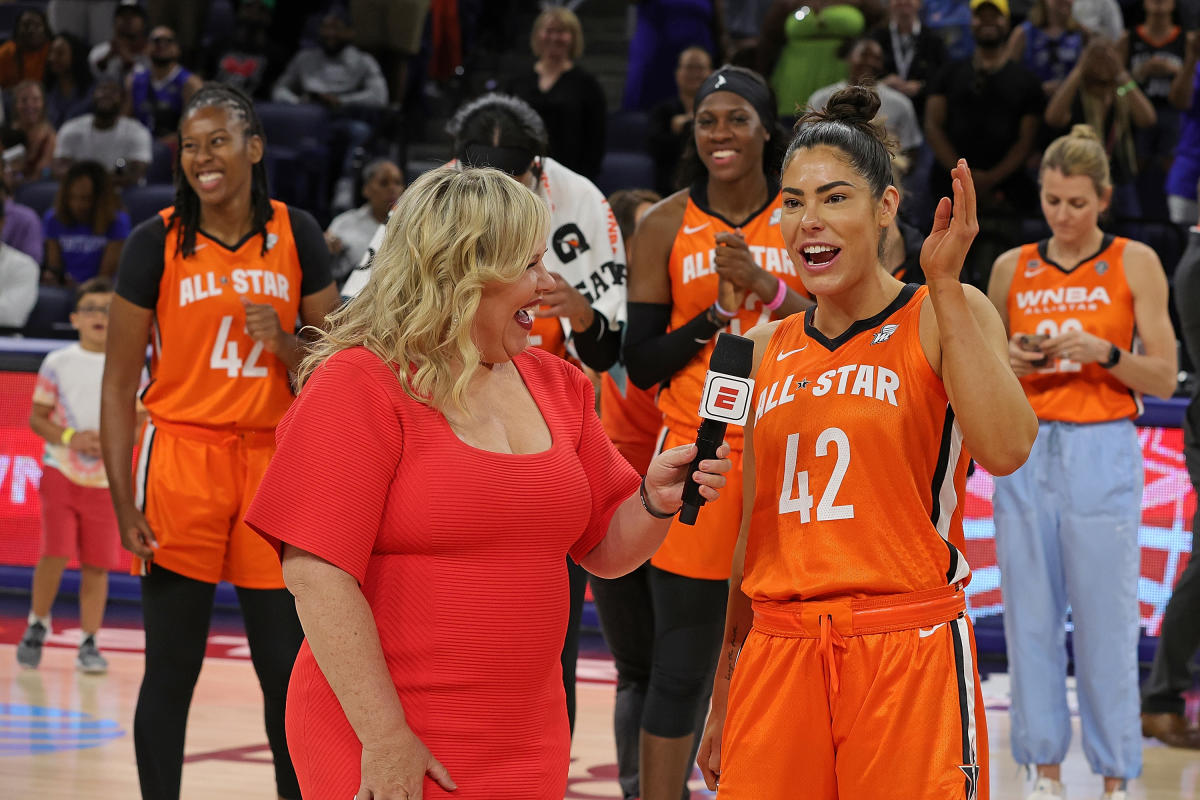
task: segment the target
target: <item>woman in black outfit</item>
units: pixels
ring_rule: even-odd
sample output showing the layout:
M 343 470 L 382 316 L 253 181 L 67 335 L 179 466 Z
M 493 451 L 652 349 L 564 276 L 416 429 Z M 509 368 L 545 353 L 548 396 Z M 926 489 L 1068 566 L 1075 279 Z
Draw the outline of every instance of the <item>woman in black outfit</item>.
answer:
M 605 145 L 606 99 L 602 88 L 594 76 L 574 63 L 582 56 L 584 43 L 582 29 L 576 14 L 563 7 L 551 7 L 541 13 L 534 22 L 530 46 L 537 59 L 532 70 L 510 79 L 504 90 L 528 102 L 544 120 L 549 136 L 550 156 L 570 169 L 593 180 L 599 173 Z

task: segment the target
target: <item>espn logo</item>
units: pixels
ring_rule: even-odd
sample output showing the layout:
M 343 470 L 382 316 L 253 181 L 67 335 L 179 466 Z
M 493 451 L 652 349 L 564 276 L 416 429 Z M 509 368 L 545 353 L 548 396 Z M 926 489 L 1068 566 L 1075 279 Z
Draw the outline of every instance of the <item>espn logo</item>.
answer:
M 706 380 L 699 413 L 701 417 L 725 423 L 745 426 L 747 422 L 753 390 L 754 380 L 718 373 L 708 372 Z

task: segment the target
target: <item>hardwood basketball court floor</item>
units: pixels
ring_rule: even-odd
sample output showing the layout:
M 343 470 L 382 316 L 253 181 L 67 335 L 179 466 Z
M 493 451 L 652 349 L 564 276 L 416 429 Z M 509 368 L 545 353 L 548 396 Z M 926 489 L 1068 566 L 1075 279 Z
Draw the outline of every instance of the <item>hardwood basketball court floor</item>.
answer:
M 99 640 L 111 667 L 105 676 L 77 674 L 73 659 L 80 634 L 69 604 L 56 604 L 55 630 L 38 671 L 22 670 L 15 662 L 15 644 L 25 626 L 26 597 L 0 596 L 0 797 L 16 800 L 110 800 L 139 797 L 131 733 L 132 717 L 142 670 L 141 637 L 136 607 L 111 612 Z M 186 800 L 272 800 L 275 796 L 257 683 L 235 614 L 218 612 L 209 641 L 209 655 L 198 682 L 189 720 L 182 797 Z M 577 724 L 567 798 L 585 800 L 619 799 L 611 725 L 614 671 L 599 636 L 585 637 L 579 672 Z M 1130 785 L 1130 797 L 1140 800 L 1200 800 L 1200 752 L 1173 750 L 1145 739 L 1145 774 Z M 1028 783 L 1008 752 L 1008 677 L 1001 673 L 985 679 L 984 690 L 991 740 L 991 795 L 994 800 L 1023 800 Z M 1063 769 L 1071 800 L 1100 797 L 1099 779 L 1091 775 L 1079 744 L 1077 717 L 1071 749 Z M 694 798 L 712 798 L 696 775 Z

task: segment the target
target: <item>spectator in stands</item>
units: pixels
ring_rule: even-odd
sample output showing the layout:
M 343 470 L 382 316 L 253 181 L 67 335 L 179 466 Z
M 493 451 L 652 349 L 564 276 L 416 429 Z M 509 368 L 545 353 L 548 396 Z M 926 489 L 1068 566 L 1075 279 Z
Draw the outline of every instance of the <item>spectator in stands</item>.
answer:
M 676 96 L 659 104 L 651 112 L 649 122 L 649 146 L 650 154 L 654 160 L 656 177 L 655 188 L 659 193 L 668 194 L 675 190 L 675 177 L 690 131 L 690 127 L 694 114 L 694 96 L 712 70 L 712 61 L 708 51 L 698 45 L 686 49 L 680 53 L 675 72 L 677 91 Z
M 39 266 L 28 255 L 4 244 L 0 244 L 0 329 L 20 330 L 25 324 L 37 301 L 39 278 Z
M 717 13 L 718 0 L 640 0 L 636 4 L 636 25 L 630 44 L 622 107 L 627 110 L 647 111 L 676 93 L 672 72 L 680 52 L 688 47 L 699 45 L 715 56 L 719 53 L 720 36 Z
M 334 218 L 325 232 L 325 240 L 333 256 L 331 271 L 334 279 L 340 288 L 350 273 L 359 264 L 377 230 L 386 222 L 389 212 L 404 191 L 405 186 L 404 175 L 395 163 L 386 159 L 376 159 L 365 165 L 362 174 L 362 193 L 367 202 L 358 208 L 347 211 Z
M 1158 739 L 1171 747 L 1200 749 L 1200 732 L 1190 727 L 1186 714 L 1186 694 L 1193 689 L 1192 661 L 1200 642 L 1200 590 L 1200 550 L 1200 506 L 1196 506 L 1192 522 L 1192 555 L 1175 584 L 1169 601 L 1163 613 L 1160 633 L 1151 671 L 1141 690 L 1142 734 Z M 1185 349 L 1194 365 L 1200 364 L 1200 221 L 1189 230 L 1187 247 L 1173 273 L 1174 304 L 1180 321 L 1179 328 Z M 1200 397 L 1194 387 L 1183 421 L 1184 461 L 1194 490 L 1200 491 Z
M 41 83 L 26 79 L 13 90 L 15 116 L 10 127 L 22 132 L 25 138 L 25 155 L 21 169 L 8 173 L 18 182 L 40 180 L 49 176 L 56 145 L 57 136 L 53 125 L 47 120 L 44 91 Z
M 1085 42 L 1085 31 L 1072 15 L 1072 6 L 1075 0 L 1035 0 L 1029 18 L 1012 30 L 1007 43 L 1007 57 L 1035 74 L 1041 82 L 1046 96 L 1050 97 L 1080 60 Z
M 50 352 L 40 366 L 32 400 L 30 428 L 45 441 L 41 485 L 41 538 L 39 559 L 33 571 L 28 625 L 15 652 L 18 664 L 28 669 L 36 669 L 40 663 L 44 642 L 52 630 L 51 609 L 69 560 L 80 560 L 79 612 L 82 635 L 77 653 L 76 669 L 87 674 L 106 673 L 107 662 L 98 649 L 96 638 L 102 624 L 107 596 L 109 570 L 127 569 L 130 559 L 123 550 L 100 451 L 100 390 L 104 366 L 108 313 L 112 297 L 112 284 L 107 278 L 94 278 L 79 286 L 70 323 L 79 333 L 79 342 Z
M 1045 122 L 1053 128 L 1064 128 L 1069 125 L 1086 124 L 1095 130 L 1111 162 L 1111 178 L 1114 190 L 1111 206 L 1117 215 L 1129 217 L 1140 217 L 1140 205 L 1134 183 L 1138 168 L 1133 129 L 1153 126 L 1156 120 L 1154 108 L 1137 83 L 1126 70 L 1114 44 L 1103 38 L 1096 38 L 1090 42 L 1079 61 L 1051 97 L 1045 111 Z
M 1171 84 L 1182 68 L 1185 55 L 1186 37 L 1180 25 L 1176 24 L 1176 0 L 1144 0 L 1145 21 L 1134 29 L 1128 41 L 1128 69 L 1154 107 L 1156 118 L 1154 128 L 1138 134 L 1138 152 L 1150 174 L 1144 174 L 1144 179 L 1154 176 L 1153 191 L 1161 190 L 1162 181 L 1169 168 L 1178 140 L 1180 120 L 1179 113 L 1169 102 Z M 1143 208 L 1143 214 L 1151 215 L 1150 209 Z
M 101 164 L 94 161 L 82 161 L 72 164 L 63 179 L 53 207 L 47 210 L 43 218 L 46 252 L 45 273 L 48 280 L 68 286 L 80 284 L 95 276 L 111 277 L 115 274 L 124 243 L 131 230 L 130 216 L 120 208 L 111 177 Z
M 25 80 L 42 81 L 49 47 L 50 31 L 46 17 L 39 8 L 26 8 L 17 17 L 13 38 L 0 46 L 0 88 L 8 89 Z
M 43 80 L 48 119 L 57 130 L 65 121 L 86 113 L 90 109 L 92 76 L 86 59 L 87 45 L 71 34 L 60 33 L 51 41 Z
M 235 87 L 253 98 L 262 100 L 269 99 L 272 86 L 286 64 L 288 51 L 270 36 L 272 9 L 260 0 L 246 0 L 238 7 L 235 29 L 227 50 L 217 57 L 213 72 L 216 81 Z
M 1189 31 L 1186 38 L 1185 61 L 1172 83 L 1169 96 L 1172 106 L 1181 112 L 1181 121 L 1175 157 L 1167 176 L 1166 188 L 1170 220 L 1180 226 L 1193 224 L 1197 217 L 1197 182 L 1200 178 L 1200 72 L 1197 65 L 1200 60 L 1200 31 Z
M 97 81 L 93 91 L 93 113 L 83 115 L 65 123 L 59 131 L 54 155 L 53 172 L 61 178 L 74 161 L 86 159 L 97 161 L 112 174 L 117 185 L 121 187 L 138 183 L 144 175 L 152 158 L 152 142 L 149 130 L 138 121 L 120 115 L 124 97 L 124 87 L 117 79 L 104 77 Z
M 584 36 L 578 17 L 566 7 L 555 6 L 545 9 L 534 21 L 530 42 L 533 53 L 537 59 L 532 70 L 507 80 L 506 91 L 528 102 L 545 123 L 549 137 L 551 157 L 573 171 L 593 180 L 598 175 L 604 154 L 607 105 L 603 89 L 595 77 L 576 63 L 584 52 Z
M 906 163 L 903 172 L 907 173 L 923 140 L 913 103 L 904 93 L 878 82 L 884 68 L 883 48 L 875 39 L 863 37 L 850 44 L 845 60 L 847 65 L 848 80 L 842 80 L 819 89 L 812 94 L 807 104 L 813 111 L 823 111 L 833 94 L 850 84 L 866 86 L 874 89 L 880 98 L 880 108 L 875 121 L 884 125 L 885 129 L 897 140 Z
M 1007 58 L 1008 10 L 1007 0 L 971 0 L 972 28 L 977 47 L 971 60 L 949 62 L 930 82 L 926 108 L 925 135 L 942 169 L 931 170 L 931 185 L 934 197 L 951 196 L 948 173 L 962 157 L 971 165 L 981 211 L 1003 206 L 1013 209 L 1036 208 L 1036 191 L 1032 181 L 1023 171 L 1024 162 L 1032 150 L 1045 98 L 1034 73 Z
M 319 32 L 320 47 L 303 49 L 291 61 L 275 85 L 272 96 L 276 102 L 320 104 L 331 113 L 335 160 L 339 165 L 333 203 L 334 209 L 345 210 L 353 204 L 353 164 L 357 151 L 366 146 L 374 131 L 371 124 L 388 101 L 388 89 L 379 65 L 373 57 L 350 44 L 353 32 L 344 13 L 334 9 L 322 19 Z
M 847 78 L 846 62 L 838 56 L 847 43 L 863 34 L 866 28 L 866 19 L 857 2 L 845 3 L 822 0 L 776 0 L 765 21 L 760 52 L 763 76 L 768 76 L 776 97 L 780 116 L 788 120 L 798 115 L 814 90 Z
M 176 34 L 177 48 L 176 59 L 180 59 L 189 66 L 196 68 L 200 44 L 208 14 L 210 3 L 205 0 L 147 0 L 147 8 L 150 25 L 168 27 Z
M 39 265 L 43 264 L 44 250 L 44 237 L 41 218 L 32 208 L 17 202 L 11 197 L 11 192 L 5 181 L 0 181 L 0 203 L 3 207 L 2 213 L 3 225 L 0 229 L 0 241 L 28 255 Z
M 134 117 L 146 127 L 155 139 L 174 138 L 183 106 L 191 96 L 203 83 L 203 79 L 185 68 L 179 63 L 180 47 L 172 30 L 165 26 L 158 26 L 151 31 L 149 52 L 150 68 L 136 67 L 128 78 L 126 97 L 126 115 Z
M 1136 27 L 1129 39 L 1129 68 L 1133 77 L 1159 113 L 1169 107 L 1168 97 L 1173 80 L 1181 69 L 1185 55 L 1186 39 L 1180 26 L 1175 22 L 1176 0 L 1144 0 L 1145 22 Z
M 354 42 L 357 47 L 370 54 L 378 61 L 389 85 L 392 103 L 403 104 L 408 82 L 409 61 L 420 52 L 422 36 L 431 0 L 349 0 L 349 7 L 354 29 Z
M 46 10 L 51 29 L 60 34 L 66 33 L 80 41 L 89 43 L 106 41 L 111 38 L 113 30 L 113 17 L 119 0 L 49 0 Z
M 884 76 L 880 82 L 904 94 L 911 99 L 919 120 L 923 122 L 927 83 L 948 60 L 946 45 L 936 31 L 922 26 L 920 20 L 921 0 L 891 0 L 889 7 L 889 19 L 886 24 L 875 27 L 870 34 L 884 49 Z
M 122 2 L 116 9 L 113 16 L 113 33 L 111 39 L 95 44 L 87 57 L 94 78 L 109 77 L 123 82 L 136 66 L 150 66 L 147 54 L 149 21 L 145 10 L 135 3 Z
M 745 65 L 753 68 L 756 64 L 758 42 L 766 15 L 770 8 L 773 0 L 742 0 L 742 2 L 726 4 L 722 21 L 729 44 L 725 54 L 729 63 L 738 63 L 744 58 L 751 62 Z
M 1116 43 L 1120 40 L 1125 31 L 1123 16 L 1116 0 L 1074 0 L 1072 14 L 1082 27 L 1090 33 L 1107 39 L 1111 42 Z

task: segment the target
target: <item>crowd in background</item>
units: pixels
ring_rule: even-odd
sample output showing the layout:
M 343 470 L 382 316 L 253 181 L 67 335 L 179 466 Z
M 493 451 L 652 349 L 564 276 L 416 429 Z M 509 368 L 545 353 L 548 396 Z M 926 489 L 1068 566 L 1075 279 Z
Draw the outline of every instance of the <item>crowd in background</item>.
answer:
M 631 5 L 624 89 L 619 99 L 584 65 L 586 32 L 574 14 L 553 15 L 528 36 L 533 64 L 514 70 L 526 43 L 516 26 L 538 12 L 535 0 L 482 3 L 471 0 L 405 4 L 303 0 L 281 15 L 276 3 L 257 0 L 226 4 L 63 1 L 12 6 L 11 37 L 0 49 L 5 244 L 32 258 L 42 285 L 71 288 L 93 276 L 111 276 L 129 228 L 171 202 L 178 116 L 186 100 L 207 79 L 239 87 L 267 109 L 268 167 L 275 195 L 312 211 L 324 225 L 342 213 L 328 233 L 339 283 L 365 251 L 370 232 L 405 184 L 434 163 L 405 164 L 407 143 L 445 141 L 433 105 L 439 93 L 466 98 L 485 88 L 504 90 L 531 103 L 549 129 L 551 157 L 609 191 L 643 188 L 666 194 L 678 188 L 680 158 L 690 129 L 694 93 L 713 67 L 728 62 L 753 68 L 769 80 L 784 125 L 808 104 L 818 108 L 846 82 L 873 86 L 881 97 L 880 119 L 901 145 L 897 173 L 905 194 L 903 223 L 925 230 L 956 158 L 968 158 L 980 189 L 983 228 L 964 273 L 966 281 L 985 287 L 994 257 L 1039 228 L 1034 178 L 1043 146 L 1078 121 L 1095 127 L 1111 159 L 1115 188 L 1111 214 L 1158 249 L 1169 272 L 1182 249 L 1184 227 L 1196 221 L 1196 185 L 1200 175 L 1200 112 L 1194 96 L 1200 5 L 1192 0 L 1017 0 L 893 0 L 760 0 L 753 2 L 649 0 Z M 0 328 L 20 332 L 30 314 L 29 263 L 6 252 L 0 260 L 0 283 L 23 286 L 18 302 L 0 303 Z M 48 331 L 43 315 L 32 335 Z

